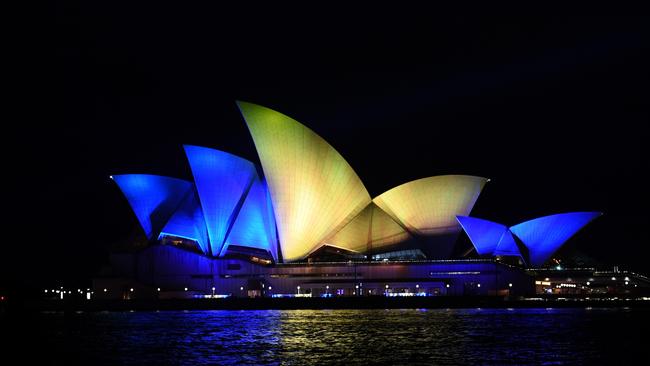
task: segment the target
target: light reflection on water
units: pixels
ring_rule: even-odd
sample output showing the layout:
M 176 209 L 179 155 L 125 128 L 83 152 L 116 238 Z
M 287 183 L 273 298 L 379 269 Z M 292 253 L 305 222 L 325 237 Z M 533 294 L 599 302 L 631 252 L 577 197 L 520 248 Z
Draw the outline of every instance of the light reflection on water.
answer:
M 650 311 L 643 309 L 438 309 L 432 310 L 413 309 L 409 310 L 312 310 L 109 312 L 64 314 L 60 313 L 44 313 L 28 322 L 38 332 L 32 338 L 54 363 L 125 364 L 151 365 L 242 364 L 410 364 L 587 364 L 602 363 L 609 359 L 619 361 L 646 356 L 642 345 L 647 346 L 648 339 L 638 338 L 649 326 Z

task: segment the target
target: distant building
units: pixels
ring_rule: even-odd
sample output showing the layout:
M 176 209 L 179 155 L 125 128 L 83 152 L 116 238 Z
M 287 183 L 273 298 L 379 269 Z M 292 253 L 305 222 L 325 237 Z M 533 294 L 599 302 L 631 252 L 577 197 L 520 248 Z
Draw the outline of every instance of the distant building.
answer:
M 553 215 L 533 220 L 511 227 L 468 216 L 488 179 L 464 175 L 445 175 L 424 178 L 405 183 L 372 198 L 353 169 L 335 149 L 313 131 L 291 118 L 267 108 L 239 101 L 239 107 L 245 119 L 260 157 L 261 169 L 244 159 L 216 149 L 186 145 L 185 151 L 193 176 L 192 181 L 154 175 L 132 174 L 111 176 L 126 197 L 151 245 L 136 253 L 112 254 L 110 273 L 95 280 L 96 293 L 109 297 L 130 297 L 146 293 L 157 296 L 221 295 L 238 296 L 329 296 L 379 295 L 394 296 L 516 294 L 533 293 L 533 279 L 523 267 L 539 267 L 546 263 L 557 249 L 582 227 L 601 214 L 596 212 L 582 212 Z M 471 258 L 454 247 L 462 228 L 467 233 L 479 258 Z

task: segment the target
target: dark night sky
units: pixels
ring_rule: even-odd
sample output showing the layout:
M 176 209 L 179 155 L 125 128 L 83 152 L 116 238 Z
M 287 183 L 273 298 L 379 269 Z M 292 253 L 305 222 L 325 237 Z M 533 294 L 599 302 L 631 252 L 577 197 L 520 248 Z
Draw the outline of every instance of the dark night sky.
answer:
M 472 214 L 510 225 L 542 215 L 577 210 L 600 210 L 606 213 L 568 244 L 606 263 L 620 263 L 649 275 L 644 263 L 650 253 L 647 173 L 649 105 L 650 18 L 561 18 L 476 18 L 417 12 L 417 16 L 391 14 L 308 12 L 301 15 L 265 12 L 255 15 L 244 9 L 199 8 L 177 3 L 177 7 L 108 5 L 104 6 L 57 5 L 50 8 L 51 27 L 36 31 L 24 79 L 29 118 L 10 131 L 9 146 L 11 228 L 4 231 L 6 252 L 2 257 L 3 282 L 19 269 L 28 278 L 72 278 L 92 274 L 104 260 L 107 245 L 131 236 L 138 225 L 123 197 L 107 176 L 114 173 L 149 173 L 191 178 L 181 147 L 186 143 L 218 148 L 259 163 L 252 141 L 234 102 L 239 99 L 262 104 L 294 117 L 320 134 L 348 160 L 373 196 L 408 180 L 439 174 L 472 174 L 491 178 Z

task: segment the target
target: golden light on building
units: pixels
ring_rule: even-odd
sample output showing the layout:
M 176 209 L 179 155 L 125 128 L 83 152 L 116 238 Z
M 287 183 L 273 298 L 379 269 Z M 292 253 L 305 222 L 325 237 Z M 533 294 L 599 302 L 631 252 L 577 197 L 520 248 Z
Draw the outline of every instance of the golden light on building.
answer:
M 444 175 L 419 179 L 401 185 L 387 191 L 372 200 L 373 202 L 408 230 L 423 235 L 431 235 L 451 233 L 461 230 L 456 218 L 457 215 L 465 216 L 469 214 L 488 179 L 480 177 L 461 175 Z
M 325 244 L 337 246 L 346 249 L 359 252 L 364 252 L 402 242 L 408 240 L 410 237 L 409 233 L 379 207 L 372 202 L 368 206 L 343 228 L 325 241 Z
M 275 214 L 284 261 L 290 261 L 302 259 L 332 234 L 344 226 L 371 202 L 370 197 L 359 177 L 341 155 L 323 139 L 311 130 L 288 116 L 259 105 L 243 102 L 237 102 L 251 133 L 267 180 Z

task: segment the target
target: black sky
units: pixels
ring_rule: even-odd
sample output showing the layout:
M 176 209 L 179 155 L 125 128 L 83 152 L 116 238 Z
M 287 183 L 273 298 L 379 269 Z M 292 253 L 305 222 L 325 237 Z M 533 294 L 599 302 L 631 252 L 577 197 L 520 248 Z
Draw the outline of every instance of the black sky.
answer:
M 104 260 L 107 245 L 130 236 L 138 228 L 127 202 L 107 176 L 124 173 L 149 173 L 191 178 L 181 147 L 186 143 L 217 148 L 259 162 L 251 139 L 234 101 L 246 100 L 273 108 L 301 121 L 330 142 L 353 166 L 373 196 L 411 179 L 440 174 L 472 174 L 491 178 L 472 215 L 512 225 L 541 215 L 578 210 L 603 210 L 606 215 L 575 237 L 570 244 L 606 263 L 619 263 L 647 274 L 648 238 L 648 153 L 650 30 L 648 17 L 471 17 L 419 12 L 409 15 L 306 11 L 302 14 L 196 7 L 181 2 L 172 7 L 89 3 L 85 5 L 55 5 L 50 8 L 51 27 L 33 31 L 36 41 L 27 48 L 35 55 L 25 61 L 24 86 L 28 116 L 11 129 L 8 144 L 11 187 L 7 195 L 13 217 L 4 233 L 9 251 L 3 257 L 3 279 L 12 278 L 18 269 L 29 277 L 70 278 L 92 274 Z

